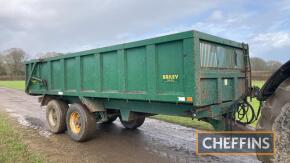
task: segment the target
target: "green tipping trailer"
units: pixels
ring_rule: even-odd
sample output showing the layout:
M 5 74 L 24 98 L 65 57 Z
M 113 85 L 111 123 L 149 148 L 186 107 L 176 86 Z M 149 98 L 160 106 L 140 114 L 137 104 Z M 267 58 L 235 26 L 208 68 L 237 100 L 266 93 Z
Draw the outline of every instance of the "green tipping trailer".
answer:
M 108 123 L 119 117 L 123 125 L 127 128 L 136 128 L 142 125 L 146 116 L 160 114 L 182 116 L 189 116 L 209 122 L 217 129 L 224 130 L 226 126 L 225 115 L 235 112 L 236 106 L 241 100 L 245 100 L 250 91 L 250 73 L 248 45 L 232 41 L 196 31 L 184 32 L 145 40 L 100 48 L 43 59 L 33 60 L 26 62 L 26 83 L 25 92 L 31 95 L 41 95 L 41 106 L 47 105 L 47 118 L 51 130 L 55 133 L 64 132 L 66 124 L 68 132 L 73 139 L 79 141 L 86 140 L 92 132 L 96 121 Z

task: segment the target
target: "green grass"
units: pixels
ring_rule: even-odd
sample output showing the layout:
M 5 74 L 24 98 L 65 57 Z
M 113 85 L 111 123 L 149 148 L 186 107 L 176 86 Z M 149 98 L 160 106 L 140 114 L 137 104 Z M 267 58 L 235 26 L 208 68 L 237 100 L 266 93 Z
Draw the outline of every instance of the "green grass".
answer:
M 254 86 L 258 86 L 260 88 L 264 85 L 265 81 L 258 81 L 254 80 L 253 82 L 252 80 L 252 85 Z
M 255 98 L 253 98 L 251 102 L 251 100 L 249 97 L 248 100 L 253 107 L 255 111 L 256 115 L 259 108 L 260 104 L 260 102 Z M 252 84 L 254 86 L 258 86 L 260 88 L 264 85 L 265 81 L 253 81 Z M 257 121 L 255 121 L 255 122 L 251 124 L 251 126 L 256 127 Z M 250 112 L 247 113 L 248 117 L 251 117 L 252 115 L 252 113 Z M 247 119 L 245 118 L 241 121 L 245 121 Z
M 1 114 L 0 115 L 0 162 L 3 163 L 15 163 L 13 162 L 22 163 L 40 163 L 44 162 L 44 158 L 39 155 L 35 153 L 28 151 L 27 145 L 24 144 L 21 138 L 21 133 L 20 133 L 14 129 L 13 128 L 8 122 L 6 118 Z
M 12 88 L 15 89 L 24 90 L 25 85 L 25 81 L 0 81 L 0 87 Z
M 156 116 L 152 116 L 151 118 L 160 120 L 171 123 L 178 124 L 183 126 L 190 127 L 202 130 L 213 130 L 213 127 L 208 123 L 194 119 L 186 117 L 171 116 L 165 115 L 154 115 Z

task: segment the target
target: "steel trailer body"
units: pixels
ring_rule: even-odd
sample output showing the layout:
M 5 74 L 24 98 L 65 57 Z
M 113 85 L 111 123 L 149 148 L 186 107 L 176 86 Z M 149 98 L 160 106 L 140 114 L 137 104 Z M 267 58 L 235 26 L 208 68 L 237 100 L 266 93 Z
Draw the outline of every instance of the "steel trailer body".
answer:
M 136 112 L 140 113 L 173 115 L 184 116 L 192 116 L 203 119 L 220 120 L 223 114 L 227 113 L 235 101 L 245 96 L 250 87 L 249 76 L 248 46 L 247 45 L 196 31 L 184 32 L 150 39 L 90 50 L 50 58 L 28 61 L 26 64 L 26 86 L 25 91 L 31 95 L 43 95 L 63 100 L 72 103 L 80 101 L 80 97 L 101 102 L 105 109 L 116 109 L 120 110 L 122 118 L 126 120 L 130 119 L 130 113 Z

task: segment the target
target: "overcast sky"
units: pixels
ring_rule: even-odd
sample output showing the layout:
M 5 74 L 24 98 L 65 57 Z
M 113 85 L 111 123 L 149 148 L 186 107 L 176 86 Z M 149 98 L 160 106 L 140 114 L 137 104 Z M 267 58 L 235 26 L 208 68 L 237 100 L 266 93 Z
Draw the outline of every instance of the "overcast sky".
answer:
M 23 49 L 32 56 L 42 53 L 49 52 L 60 52 L 64 53 L 90 49 L 103 46 L 148 38 L 161 35 L 194 29 L 226 38 L 237 41 L 249 43 L 251 56 L 261 57 L 267 60 L 278 60 L 284 62 L 290 59 L 290 0 L 274 0 L 270 1 L 264 0 L 226 0 L 222 1 L 218 0 L 140 0 L 81 0 L 0 0 L 0 52 L 15 47 Z

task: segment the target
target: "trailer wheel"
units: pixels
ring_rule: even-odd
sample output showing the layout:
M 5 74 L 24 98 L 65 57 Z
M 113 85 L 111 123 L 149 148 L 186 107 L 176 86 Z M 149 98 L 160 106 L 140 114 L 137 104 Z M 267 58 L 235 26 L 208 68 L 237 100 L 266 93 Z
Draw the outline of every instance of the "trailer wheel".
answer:
M 79 104 L 74 104 L 69 107 L 66 118 L 68 133 L 68 134 L 71 138 L 72 139 L 79 142 L 85 141 L 92 137 L 94 133 L 96 130 L 96 119 L 94 114 L 89 112 L 88 109 L 83 106 Z
M 102 123 L 106 124 L 110 124 L 115 121 L 118 117 L 119 116 L 115 116 L 111 117 L 108 117 L 108 120 Z
M 68 104 L 65 103 L 65 102 L 58 100 L 52 100 L 48 102 L 48 103 L 46 111 L 46 119 L 48 123 L 49 129 L 52 133 L 58 134 L 59 133 L 63 133 L 66 129 L 66 115 L 68 108 Z
M 145 117 L 140 117 L 136 119 L 128 121 L 123 121 L 121 117 L 120 116 L 120 120 L 123 126 L 127 129 L 132 129 L 132 130 L 137 128 L 141 126 L 144 122 L 145 121 Z
M 289 159 L 290 151 L 290 78 L 289 78 L 281 84 L 277 89 L 275 93 L 270 97 L 269 97 L 267 101 L 263 103 L 261 110 L 261 116 L 257 124 L 257 130 L 273 130 L 276 134 L 276 152 L 275 156 L 257 156 L 260 161 L 265 162 L 290 162 L 290 157 Z

